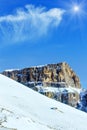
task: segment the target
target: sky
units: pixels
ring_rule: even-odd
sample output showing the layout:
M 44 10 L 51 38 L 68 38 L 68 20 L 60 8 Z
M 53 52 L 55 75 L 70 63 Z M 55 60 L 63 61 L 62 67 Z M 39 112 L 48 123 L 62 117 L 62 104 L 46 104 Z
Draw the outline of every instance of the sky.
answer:
M 87 68 L 87 7 L 86 9 L 87 4 L 86 0 L 52 0 L 45 0 L 47 1 L 41 0 L 14 0 L 16 1 L 8 0 L 0 0 L 0 72 L 1 72 L 7 69 L 21 69 L 27 67 L 46 64 L 63 62 L 67 62 L 76 73 L 79 77 L 82 85 L 82 87 L 87 88 L 87 76 L 86 78 L 87 71 L 86 66 Z

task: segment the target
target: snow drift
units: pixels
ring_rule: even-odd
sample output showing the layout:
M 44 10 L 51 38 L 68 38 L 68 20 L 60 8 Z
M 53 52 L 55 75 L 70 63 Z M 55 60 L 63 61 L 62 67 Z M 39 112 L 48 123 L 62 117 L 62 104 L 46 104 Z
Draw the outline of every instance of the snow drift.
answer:
M 0 74 L 0 130 L 84 130 L 86 129 L 87 121 L 87 114 L 83 112 L 71 107 L 56 101 L 48 98 L 26 87 Z

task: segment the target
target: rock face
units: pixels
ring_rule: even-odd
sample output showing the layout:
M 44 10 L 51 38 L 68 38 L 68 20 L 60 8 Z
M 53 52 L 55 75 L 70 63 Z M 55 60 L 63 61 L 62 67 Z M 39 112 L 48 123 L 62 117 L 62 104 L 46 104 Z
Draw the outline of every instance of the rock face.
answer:
M 87 90 L 82 90 L 80 94 L 80 101 L 81 102 L 77 103 L 77 109 L 81 110 L 85 112 L 87 112 Z
M 81 88 L 81 86 L 80 81 L 78 77 L 75 73 L 69 66 L 67 63 L 63 62 L 64 63 L 53 64 L 49 64 L 44 66 L 36 67 L 26 68 L 19 70 L 7 71 L 3 71 L 5 72 L 1 73 L 17 81 L 26 85 L 29 85 L 29 83 L 33 85 L 33 82 L 37 84 L 38 83 L 42 83 L 46 86 L 52 86 L 61 87 L 61 84 L 59 83 L 62 83 L 62 86 L 67 87 L 65 86 L 69 87 L 70 86 L 76 88 Z

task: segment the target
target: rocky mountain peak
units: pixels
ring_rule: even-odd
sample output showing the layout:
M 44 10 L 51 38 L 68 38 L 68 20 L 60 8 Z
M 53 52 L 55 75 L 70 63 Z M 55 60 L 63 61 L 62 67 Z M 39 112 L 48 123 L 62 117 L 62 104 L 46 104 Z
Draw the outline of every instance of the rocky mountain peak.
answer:
M 5 71 L 1 74 L 3 74 L 21 83 L 25 84 L 29 82 L 36 82 L 34 83 L 41 82 L 50 84 L 52 83 L 56 84 L 62 82 L 60 83 L 65 83 L 69 88 L 69 86 L 77 88 L 81 88 L 81 86 L 80 81 L 78 77 L 74 71 L 72 69 L 66 62 L 62 62 L 62 63 L 53 64 L 49 64 L 44 66 L 39 66 L 26 68 L 19 70 Z

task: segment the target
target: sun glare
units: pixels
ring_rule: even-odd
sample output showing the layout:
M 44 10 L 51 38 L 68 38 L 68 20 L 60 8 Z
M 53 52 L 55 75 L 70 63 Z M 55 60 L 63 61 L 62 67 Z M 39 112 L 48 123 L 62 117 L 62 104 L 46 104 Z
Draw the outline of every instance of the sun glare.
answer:
M 80 11 L 80 7 L 77 5 L 76 4 L 73 8 L 74 12 L 79 12 Z
M 68 9 L 67 12 L 68 13 L 71 15 L 71 18 L 78 18 L 79 20 L 83 20 L 81 19 L 84 18 L 87 14 L 86 13 L 86 9 L 85 2 L 73 2 L 72 0 L 71 4 L 68 4 L 69 11 Z
M 84 0 L 82 1 L 70 0 L 70 4 L 69 2 L 65 4 L 66 12 L 66 16 L 69 16 L 67 17 L 68 19 L 67 25 L 70 24 L 71 21 L 73 21 L 73 24 L 77 24 L 77 25 L 80 29 L 84 24 L 83 23 L 87 16 L 87 12 L 86 14 L 87 10 L 86 4 Z
M 68 8 L 67 13 L 69 13 L 73 15 L 71 16 L 81 16 L 85 14 L 85 2 L 75 2 L 72 0 L 70 1 L 72 2 L 67 4 L 67 10 Z

